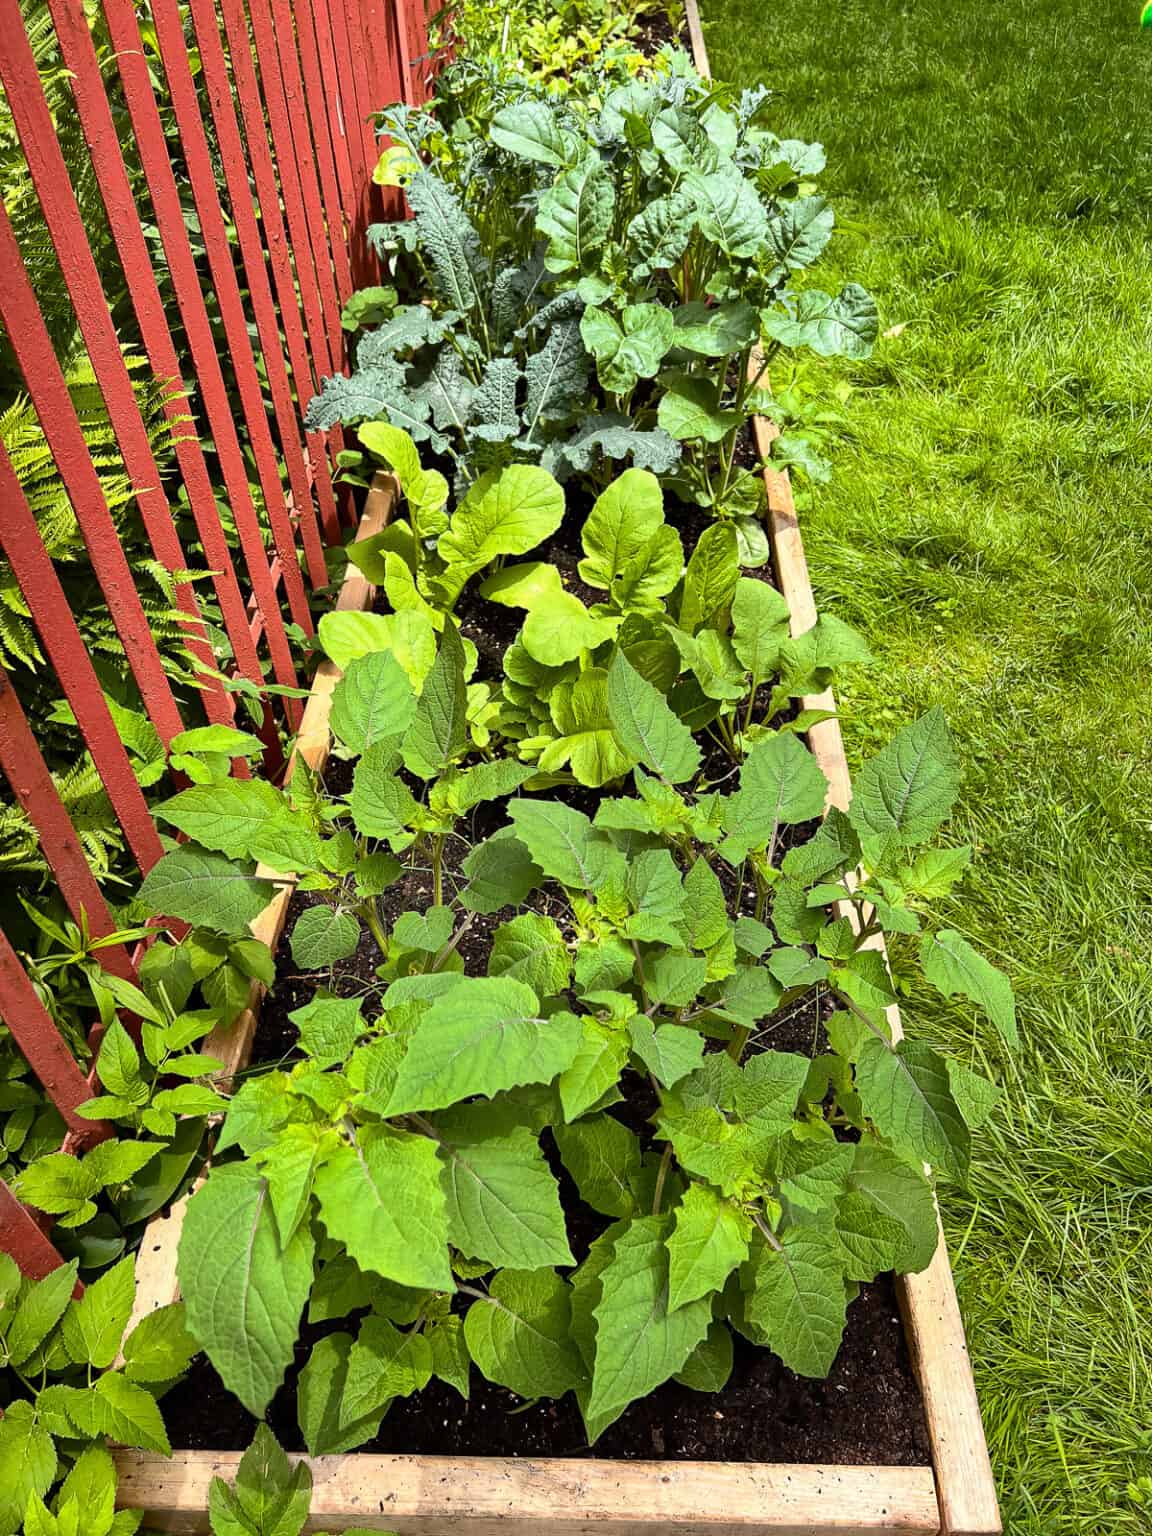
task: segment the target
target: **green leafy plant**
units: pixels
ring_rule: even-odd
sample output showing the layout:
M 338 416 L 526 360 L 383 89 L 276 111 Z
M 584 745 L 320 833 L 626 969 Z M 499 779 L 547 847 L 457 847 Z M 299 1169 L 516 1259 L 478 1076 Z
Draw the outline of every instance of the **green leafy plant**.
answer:
M 77 1296 L 77 1261 L 66 1263 L 39 1280 L 22 1279 L 13 1260 L 0 1252 L 0 1379 L 4 1384 L 5 1411 L 0 1423 L 0 1534 L 10 1536 L 22 1526 L 27 1536 L 129 1536 L 140 1524 L 139 1512 L 115 1511 L 115 1471 L 105 1443 L 109 1441 L 169 1455 L 171 1450 L 157 1399 L 182 1376 L 198 1347 L 185 1328 L 182 1302 L 158 1308 L 129 1328 L 135 1294 L 135 1258 L 124 1258 Z M 50 1506 L 45 1502 L 58 1480 L 62 1479 Z
M 322 993 L 295 1014 L 302 1058 L 288 1070 L 247 1079 L 229 1107 L 213 1171 L 189 1205 L 179 1269 L 191 1330 L 250 1412 L 263 1412 L 292 1357 L 302 1314 L 318 1322 L 370 1307 L 357 1331 L 339 1331 L 316 1343 L 298 1384 L 300 1426 L 313 1453 L 345 1450 L 372 1438 L 389 1404 L 439 1376 L 466 1394 L 469 1366 L 525 1397 L 575 1391 L 591 1439 L 669 1376 L 716 1391 L 728 1374 L 732 1327 L 810 1376 L 828 1371 L 855 1287 L 882 1270 L 923 1268 L 935 1248 L 935 1214 L 925 1161 L 943 1178 L 964 1178 L 970 1132 L 993 1107 L 995 1087 L 915 1041 L 895 1041 L 887 1015 L 898 994 L 874 937 L 886 933 L 900 968 L 916 957 L 927 984 L 978 1003 L 1010 1045 L 1016 1028 L 1009 984 L 956 931 L 923 928 L 925 908 L 963 873 L 968 850 L 921 850 L 950 811 L 959 777 L 941 716 L 924 716 L 864 768 L 851 812 L 832 812 L 807 839 L 794 833 L 820 817 L 828 786 L 796 734 L 764 731 L 748 750 L 731 793 L 687 791 L 700 755 L 691 735 L 654 689 L 621 659 L 608 683 L 621 735 L 637 759 L 637 796 L 602 800 L 594 819 L 559 801 L 520 796 L 508 801 L 509 823 L 466 857 L 465 884 L 449 904 L 399 916 L 389 940 L 410 962 L 386 970 L 377 1000 Z M 578 1265 L 541 1138 L 547 1136 L 605 1230 Z M 481 977 L 441 963 L 467 914 L 502 912 Z M 814 1057 L 769 1049 L 774 1018 L 809 1009 Z M 637 1078 L 647 1077 L 658 1101 L 642 1138 L 611 1113 Z
M 737 441 L 749 414 L 779 405 L 761 386 L 767 369 L 783 351 L 858 358 L 867 357 L 878 331 L 875 303 L 855 284 L 832 296 L 799 280 L 827 247 L 834 213 L 812 185 L 824 162 L 821 147 L 781 140 L 760 124 L 765 91 L 734 96 L 699 82 L 681 56 L 668 55 L 662 68 L 593 96 L 557 98 L 507 76 L 503 91 L 475 118 L 452 118 L 451 96 L 442 103 L 451 134 L 430 113 L 396 109 L 381 115 L 391 176 L 406 189 L 414 214 L 411 226 L 382 228 L 377 239 L 403 263 L 415 261 L 418 285 L 434 302 L 405 304 L 360 339 L 354 375 L 329 379 L 309 410 L 314 427 L 386 419 L 456 460 L 459 475 L 510 457 L 541 462 L 561 475 L 603 476 L 605 464 L 627 460 L 665 476 L 680 497 L 734 522 L 744 564 L 763 564 L 768 550 L 755 515 L 763 493 L 756 465 L 738 462 Z M 826 474 L 809 432 L 786 434 L 778 450 L 784 463 Z M 532 219 L 507 215 L 526 207 Z
M 250 1447 L 241 1458 L 235 1478 L 231 1484 L 217 1475 L 210 1486 L 209 1513 L 213 1536 L 300 1536 L 307 1522 L 312 1497 L 312 1473 L 305 1463 L 291 1464 L 266 1425 L 261 1424 Z M 367 1531 L 359 1528 L 346 1531 L 343 1536 L 370 1536 Z

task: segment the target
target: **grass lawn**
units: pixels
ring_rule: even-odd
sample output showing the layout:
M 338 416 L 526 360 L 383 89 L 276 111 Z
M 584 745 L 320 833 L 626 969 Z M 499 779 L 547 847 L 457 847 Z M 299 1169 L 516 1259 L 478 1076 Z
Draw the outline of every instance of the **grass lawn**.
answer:
M 1152 1474 L 1152 811 L 1152 32 L 1139 30 L 1137 0 L 777 0 L 701 0 L 714 72 L 719 78 L 773 87 L 777 131 L 824 141 L 841 231 L 833 248 L 836 277 L 855 277 L 876 293 L 889 336 L 853 378 L 849 439 L 837 450 L 835 483 L 810 495 L 802 517 L 818 598 L 868 634 L 879 663 L 841 690 L 849 750 L 857 761 L 891 729 L 937 701 L 945 706 L 968 767 L 959 831 L 979 848 L 975 874 L 946 915 L 1012 974 L 1026 1047 L 1010 1062 L 969 1009 L 912 998 L 910 1028 L 994 1072 L 1005 1088 L 999 1112 L 978 1138 L 970 1188 L 945 1193 L 945 1214 L 1008 1531 L 1017 1536 L 1091 1536 L 1152 1530 L 1152 1493 L 1129 1485 Z

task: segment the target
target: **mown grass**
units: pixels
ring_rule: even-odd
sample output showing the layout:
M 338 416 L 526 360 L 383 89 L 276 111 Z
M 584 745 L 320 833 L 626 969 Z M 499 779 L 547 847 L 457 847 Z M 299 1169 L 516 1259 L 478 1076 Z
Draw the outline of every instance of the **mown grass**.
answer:
M 716 76 L 774 87 L 777 130 L 824 141 L 830 156 L 826 186 L 841 215 L 833 275 L 858 278 L 878 294 L 888 338 L 853 378 L 849 440 L 837 451 L 835 483 L 809 496 L 802 523 L 819 599 L 868 633 L 879 663 L 841 689 L 850 753 L 857 761 L 893 728 L 936 701 L 945 706 L 968 768 L 958 831 L 978 846 L 977 870 L 947 915 L 1010 972 L 1019 993 L 1024 1049 L 1010 1062 L 968 1008 L 912 997 L 910 1028 L 991 1069 L 1005 1087 L 999 1113 L 978 1137 L 970 1188 L 945 1192 L 945 1214 L 1007 1526 L 1013 1536 L 1091 1536 L 1152 1530 L 1152 1503 L 1129 1485 L 1152 1472 L 1152 1030 L 1149 1023 L 1152 834 L 1152 130 L 1152 33 L 1139 31 L 1137 0 L 850 0 L 832 7 L 804 0 L 701 0 Z

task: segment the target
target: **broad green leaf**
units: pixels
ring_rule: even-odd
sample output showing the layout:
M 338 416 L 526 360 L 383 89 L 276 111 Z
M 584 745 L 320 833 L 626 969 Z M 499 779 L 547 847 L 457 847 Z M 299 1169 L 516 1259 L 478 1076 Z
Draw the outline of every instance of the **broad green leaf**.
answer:
M 576 1184 L 582 1199 L 595 1210 L 606 1216 L 623 1217 L 631 1215 L 636 1207 L 634 1186 L 641 1173 L 641 1157 L 639 1144 L 634 1134 L 608 1113 L 577 1120 L 573 1124 L 553 1126 L 553 1132 L 563 1163 Z
M 735 531 L 728 522 L 717 522 L 708 526 L 698 540 L 686 569 L 679 618 L 680 627 L 692 634 L 708 625 L 732 603 L 739 578 L 739 569 Z
M 902 866 L 898 872 L 899 884 L 911 895 L 927 901 L 937 900 L 949 894 L 956 883 L 960 880 L 971 863 L 972 850 L 969 845 L 948 848 L 930 848 L 921 853 L 911 865 Z
M 449 1239 L 466 1257 L 484 1260 L 497 1267 L 533 1269 L 551 1265 L 571 1265 L 574 1261 L 568 1242 L 557 1182 L 544 1160 L 536 1135 L 522 1126 L 503 1136 L 458 1145 L 447 1140 L 441 1144 Z
M 525 441 L 531 442 L 538 429 L 550 422 L 562 420 L 584 401 L 588 374 L 588 359 L 580 333 L 579 321 L 573 318 L 554 324 L 542 349 L 528 357 L 525 363 L 526 395 L 524 413 L 526 426 Z
M 635 468 L 624 471 L 598 496 L 580 534 L 586 557 L 579 564 L 579 573 L 584 582 L 606 590 L 648 546 L 656 533 L 664 525 L 663 496 L 657 477 L 644 469 Z
M 558 113 L 550 103 L 529 98 L 518 101 L 501 109 L 492 119 L 489 131 L 492 141 L 518 157 L 558 168 L 569 164 L 575 145 L 572 135 L 563 127 Z
M 705 1337 L 672 1379 L 692 1390 L 713 1394 L 723 1391 L 731 1376 L 734 1354 L 732 1334 L 724 1322 L 714 1319 Z
M 460 903 L 469 910 L 487 914 L 498 911 L 501 907 L 519 905 L 529 893 L 543 878 L 543 871 L 534 863 L 526 845 L 516 837 L 512 828 L 505 828 L 471 850 L 464 861 L 463 871 L 468 877 L 468 883 L 460 894 Z
M 580 1044 L 580 1022 L 568 1013 L 541 1019 L 537 997 L 530 987 L 509 978 L 465 978 L 424 1013 L 411 1037 L 388 1108 L 389 1115 L 441 1108 L 477 1094 L 490 1098 L 500 1091 L 528 1083 L 549 1082 L 572 1063 Z
M 477 571 L 498 556 L 525 554 L 555 533 L 564 516 L 564 492 L 552 475 L 538 466 L 518 464 L 485 474 L 476 482 L 453 515 L 449 529 L 440 539 L 437 547 L 443 560 L 462 564 Z
M 883 1213 L 866 1195 L 850 1190 L 836 1204 L 835 1230 L 842 1251 L 841 1262 L 846 1278 L 863 1282 L 870 1281 L 878 1274 L 893 1270 L 906 1246 L 907 1236 L 904 1224 L 894 1217 Z
M 458 808 L 461 814 L 486 801 L 508 798 L 532 773 L 530 766 L 505 759 L 483 762 L 441 784 L 446 790 L 450 804 Z
M 347 1060 L 357 1039 L 365 1028 L 359 999 L 318 995 L 306 1004 L 290 1013 L 289 1018 L 299 1032 L 299 1046 L 322 1068 L 341 1063 Z
M 949 1059 L 947 1065 L 952 1095 L 970 1130 L 974 1131 L 984 1124 L 994 1111 L 1002 1095 L 1002 1091 L 997 1085 L 953 1059 Z
M 255 735 L 227 726 L 217 724 L 189 729 L 179 733 L 170 740 L 169 751 L 173 754 L 223 754 L 251 758 L 261 755 L 264 749 L 263 743 Z
M 683 879 L 683 922 L 688 941 L 693 949 L 706 950 L 719 943 L 728 930 L 727 906 L 722 885 L 707 860 L 698 856 Z
M 622 1030 L 601 1022 L 591 1014 L 581 1017 L 582 1034 L 580 1047 L 572 1063 L 558 1079 L 558 1088 L 566 1122 L 573 1122 L 592 1108 L 616 1085 L 628 1059 L 629 1040 Z
M 616 615 L 597 616 L 591 613 L 578 597 L 558 586 L 548 597 L 530 610 L 521 633 L 523 647 L 533 659 L 547 666 L 558 666 L 577 659 L 583 652 L 592 650 L 615 636 L 622 620 Z
M 877 755 L 866 762 L 855 778 L 854 793 L 849 814 L 871 868 L 880 866 L 901 848 L 926 841 L 950 813 L 959 787 L 959 771 L 943 711 L 938 706 L 898 733 Z
M 709 305 L 697 300 L 681 306 L 671 313 L 675 329 L 671 345 L 704 356 L 722 358 L 751 346 L 758 336 L 758 324 L 755 311 L 745 300 L 737 300 Z
M 353 789 L 347 803 L 356 829 L 362 836 L 391 839 L 402 837 L 415 822 L 418 814 L 417 802 L 405 783 L 396 774 L 397 756 L 391 742 L 377 742 L 367 750 L 357 763 L 353 774 Z
M 131 1380 L 147 1383 L 169 1382 L 181 1375 L 200 1347 L 187 1329 L 185 1304 L 178 1302 L 158 1308 L 142 1317 L 125 1340 L 123 1349 L 125 1374 Z
M 675 1213 L 675 1226 L 667 1241 L 669 1260 L 669 1310 L 673 1311 L 723 1288 L 731 1271 L 748 1259 L 752 1221 L 739 1207 L 724 1199 L 709 1186 L 692 1182 Z
M 544 874 L 571 888 L 594 892 L 609 878 L 623 872 L 623 858 L 605 833 L 594 827 L 586 815 L 560 802 L 522 799 L 509 804 L 509 814 L 515 826 L 517 836 Z
M 78 1263 L 74 1260 L 61 1265 L 39 1280 L 25 1280 L 12 1318 L 6 1330 L 5 1349 L 10 1363 L 19 1368 L 48 1337 L 65 1312 L 76 1283 Z
M 707 962 L 701 957 L 671 950 L 660 949 L 653 953 L 645 964 L 645 987 L 650 1001 L 683 1008 L 693 1001 L 706 982 Z
M 432 1377 L 432 1349 L 426 1337 L 420 1331 L 402 1332 L 384 1317 L 368 1317 L 362 1324 L 358 1336 L 349 1353 L 344 1391 L 340 1406 L 341 1420 L 346 1423 L 360 1422 L 380 1411 L 394 1398 L 408 1396 L 423 1389 Z
M 361 932 L 359 920 L 352 914 L 324 904 L 309 908 L 300 915 L 292 930 L 290 944 L 293 961 L 305 970 L 327 968 L 353 954 L 357 947 Z
M 767 242 L 768 224 L 767 215 L 753 184 L 734 166 L 729 165 L 720 170 L 708 172 L 688 168 L 682 186 L 694 200 L 697 220 L 702 233 L 729 256 L 746 257 L 758 255 Z
M 787 307 L 763 311 L 761 318 L 764 335 L 790 348 L 807 346 L 822 357 L 841 356 L 863 360 L 870 355 L 879 332 L 879 320 L 875 301 L 869 293 L 857 284 L 849 283 L 834 297 L 815 289 L 808 289 L 787 299 Z
M 768 228 L 769 245 L 778 266 L 786 271 L 797 270 L 810 266 L 819 256 L 829 242 L 835 223 L 833 211 L 822 196 L 805 196 L 782 204 L 778 212 L 769 219 Z
M 670 1217 L 648 1216 L 633 1220 L 614 1240 L 612 1256 L 600 1274 L 600 1298 L 593 1310 L 596 1326 L 595 1360 L 584 1418 L 592 1441 L 633 1401 L 648 1394 L 678 1371 L 707 1333 L 711 1318 L 711 1305 L 705 1298 L 683 1304 L 674 1312 L 669 1311 L 669 1261 L 667 1239 L 673 1225 Z
M 111 1366 L 120 1350 L 121 1341 L 131 1313 L 135 1296 L 135 1257 L 131 1256 L 122 1260 L 91 1283 L 82 1297 L 71 1301 L 63 1319 L 62 1334 L 64 1344 L 72 1361 L 102 1369 Z
M 271 881 L 257 876 L 251 863 L 236 863 L 221 854 L 187 844 L 163 856 L 148 873 L 138 892 L 138 900 L 152 911 L 226 934 L 242 934 L 271 901 L 277 890 Z
M 772 676 L 777 669 L 781 644 L 788 637 L 789 611 L 787 602 L 777 590 L 766 583 L 742 576 L 737 583 L 732 605 L 732 646 L 738 658 L 751 675 L 753 686 Z
M 435 1141 L 425 1137 L 379 1125 L 357 1127 L 354 1144 L 341 1143 L 317 1174 L 315 1184 L 321 1219 L 330 1236 L 341 1242 L 359 1265 L 401 1285 L 453 1290 L 447 1250 L 447 1217 Z
M 381 651 L 352 659 L 332 695 L 331 728 L 344 744 L 357 753 L 362 753 L 377 740 L 399 740 L 410 726 L 416 707 L 416 696 L 409 678 L 393 652 Z
M 641 279 L 658 270 L 672 268 L 684 254 L 695 225 L 696 207 L 693 198 L 681 189 L 650 202 L 632 219 L 627 228 L 627 242 L 634 257 L 633 278 Z
M 784 1130 L 793 1119 L 810 1065 L 809 1059 L 797 1053 L 774 1050 L 766 1050 L 746 1060 L 735 1090 L 734 1106 L 745 1119 L 763 1124 L 773 1122 Z
M 405 767 L 419 778 L 430 779 L 443 772 L 466 748 L 468 739 L 466 726 L 467 694 L 465 678 L 465 653 L 459 633 L 454 624 L 446 622 L 435 662 L 425 681 L 411 724 L 403 739 L 402 750 Z
M 764 1245 L 752 1262 L 752 1288 L 746 1304 L 746 1317 L 762 1339 L 790 1369 L 800 1375 L 819 1378 L 827 1375 L 839 1350 L 846 1314 L 846 1296 L 836 1237 L 822 1228 L 797 1227 L 785 1232 L 778 1247 Z
M 215 1168 L 187 1206 L 180 1244 L 178 1276 L 186 1307 L 188 1328 L 207 1352 L 227 1388 L 255 1415 L 261 1415 L 279 1386 L 292 1357 L 300 1319 L 313 1279 L 314 1242 L 308 1226 L 299 1228 L 287 1246 L 280 1243 L 265 1181 L 251 1164 L 237 1163 Z
M 0 1423 L 0 1534 L 10 1536 L 20 1529 L 30 1499 L 46 1496 L 56 1474 L 57 1456 L 52 1436 L 38 1421 L 32 1404 L 18 1399 L 7 1405 Z
M 671 312 L 659 304 L 645 303 L 625 306 L 619 320 L 602 308 L 586 308 L 581 321 L 581 336 L 590 353 L 596 358 L 598 377 L 604 388 L 615 394 L 627 395 L 634 389 L 639 379 L 653 377 L 673 342 L 674 325 Z
M 884 1215 L 900 1222 L 904 1229 L 904 1240 L 894 1260 L 894 1268 L 899 1272 L 914 1272 L 924 1269 L 931 1261 L 939 1240 L 939 1225 L 931 1187 L 920 1168 L 912 1166 L 891 1150 L 872 1141 L 864 1140 L 856 1146 L 853 1166 L 849 1178 L 849 1193 L 858 1192 Z
M 838 1196 L 843 1192 L 853 1160 L 852 1144 L 821 1138 L 810 1140 L 788 1140 L 783 1143 L 779 1182 L 781 1193 L 792 1205 L 818 1213 L 833 1206 Z
M 297 1396 L 297 1408 L 299 1423 L 308 1451 L 313 1455 L 339 1454 L 375 1438 L 384 1409 L 379 1410 L 358 1421 L 345 1422 L 341 1413 L 353 1340 L 350 1334 L 337 1332 L 318 1339 L 300 1375 Z
M 943 930 L 935 934 L 925 933 L 920 948 L 920 958 L 925 978 L 944 998 L 960 992 L 984 1010 L 1008 1045 L 1014 1046 L 1019 1043 L 1013 993 L 1007 977 L 977 952 L 963 936 L 954 930 Z
M 436 651 L 436 632 L 430 619 L 419 611 L 384 615 L 354 611 L 330 611 L 320 618 L 317 634 L 327 655 L 342 670 L 347 670 L 353 660 L 375 653 L 392 653 L 403 668 L 414 688 L 421 687 L 434 662 Z
M 677 1116 L 662 1115 L 659 1120 L 661 1135 L 670 1141 L 682 1167 L 713 1185 L 723 1194 L 739 1196 L 762 1182 L 762 1169 L 766 1153 L 778 1138 L 776 1127 L 769 1125 L 766 1129 L 730 1122 L 716 1108 L 699 1108 Z
M 240 1461 L 234 1483 L 230 1487 L 221 1477 L 214 1477 L 209 1490 L 209 1508 L 214 1536 L 299 1536 L 306 1521 L 311 1500 L 312 1476 L 306 1464 L 291 1465 L 266 1424 L 259 1424 L 251 1445 Z
M 157 808 L 157 814 L 202 846 L 237 859 L 249 858 L 265 862 L 278 869 L 315 868 L 320 860 L 319 837 L 302 814 L 292 811 L 283 793 L 262 779 L 229 779 L 190 787 Z
M 549 240 L 545 263 L 549 271 L 559 273 L 588 271 L 611 230 L 615 203 L 615 188 L 610 174 L 597 155 L 591 153 L 579 164 L 564 171 L 540 197 L 535 228 Z
M 729 800 L 725 810 L 725 825 L 735 848 L 744 850 L 771 846 L 781 826 L 797 824 L 818 817 L 823 809 L 828 786 L 822 771 L 813 756 L 795 735 L 776 733 L 756 742 L 741 767 L 739 792 Z
M 609 679 L 603 668 L 587 667 L 572 681 L 563 681 L 554 688 L 549 703 L 553 725 L 560 735 L 541 752 L 538 762 L 540 772 L 555 773 L 567 763 L 579 783 L 596 788 L 624 776 L 634 764 L 635 758 L 624 749 L 613 727 L 609 706 Z
M 582 1382 L 585 1371 L 571 1336 L 570 1288 L 552 1269 L 540 1268 L 530 1271 L 504 1270 L 493 1277 L 489 1286 L 489 1300 L 474 1301 L 464 1319 L 465 1338 L 475 1364 L 487 1378 L 527 1399 L 543 1396 L 559 1397 Z
M 616 734 L 624 748 L 669 783 L 681 783 L 691 778 L 700 766 L 701 754 L 691 732 L 673 712 L 660 692 L 631 666 L 622 650 L 618 650 L 608 673 L 607 692 L 608 707 Z
M 536 913 L 523 913 L 500 926 L 494 933 L 489 961 L 489 975 L 506 976 L 527 983 L 542 1001 L 565 990 L 570 978 L 572 962 L 561 932 L 553 920 Z
M 692 1028 L 669 1023 L 654 1027 L 651 1019 L 643 1015 L 638 1015 L 630 1021 L 628 1028 L 630 1042 L 633 1050 L 658 1083 L 665 1087 L 671 1087 L 699 1066 L 703 1055 L 705 1041 L 703 1036 Z
M 873 1037 L 863 1044 L 856 1059 L 856 1085 L 865 1111 L 882 1135 L 896 1147 L 961 1180 L 966 1175 L 970 1142 L 969 1130 L 954 1100 L 945 1061 L 929 1047 L 921 1042 L 902 1041 L 894 1048 Z
M 719 442 L 740 424 L 742 418 L 739 412 L 721 408 L 714 383 L 705 377 L 684 373 L 674 373 L 660 376 L 667 390 L 660 400 L 657 415 L 659 425 L 673 438 L 681 441 L 698 440 L 711 444 Z
M 465 1338 L 463 1317 L 453 1314 L 442 1318 L 429 1329 L 427 1335 L 432 1350 L 434 1375 L 454 1388 L 464 1400 L 468 1401 L 471 1358 Z
M 171 1450 L 159 1406 L 153 1394 L 118 1371 L 106 1371 L 96 1382 L 93 1389 L 94 1415 L 92 1426 L 97 1432 L 108 1435 L 114 1442 L 168 1456 Z M 74 1419 L 83 1430 L 88 1427 Z

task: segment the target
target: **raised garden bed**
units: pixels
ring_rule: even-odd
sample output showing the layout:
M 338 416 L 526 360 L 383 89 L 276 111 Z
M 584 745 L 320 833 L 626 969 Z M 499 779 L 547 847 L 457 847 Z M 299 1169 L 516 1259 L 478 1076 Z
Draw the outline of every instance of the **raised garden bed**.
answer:
M 457 1530 L 479 1536 L 503 1532 L 595 1533 L 599 1536 L 703 1536 L 707 1533 L 950 1532 L 954 1536 L 995 1536 L 1001 1527 L 951 1273 L 942 1239 L 927 1270 L 895 1281 L 904 1327 L 893 1326 L 890 1278 L 864 1287 L 836 1367 L 852 1378 L 802 1383 L 766 1356 L 759 1376 L 736 1374 L 727 1395 L 688 1394 L 671 1383 L 638 1403 L 591 1452 L 583 1449 L 561 1403 L 528 1403 L 507 1418 L 514 1398 L 486 1383 L 465 1411 L 427 1393 L 390 1416 L 371 1450 L 309 1459 L 314 1481 L 311 1530 L 337 1532 L 350 1526 L 414 1536 Z M 207 1495 L 212 1476 L 232 1473 L 252 1426 L 242 1409 L 217 1409 L 208 1372 L 190 1378 L 170 1418 L 178 1448 L 172 1460 L 128 1451 L 119 1454 L 120 1503 L 145 1510 L 150 1527 L 171 1532 L 208 1532 Z M 788 605 L 793 635 L 807 631 L 817 618 L 786 473 L 765 473 L 773 576 Z M 137 1316 L 174 1300 L 183 1202 L 151 1228 L 138 1262 Z M 236 1025 L 208 1048 L 233 1071 L 280 1054 L 281 997 L 262 1041 L 257 1038 L 258 997 Z M 328 663 L 319 671 L 297 750 L 314 770 L 322 769 L 330 748 L 329 715 L 339 672 Z M 829 785 L 828 806 L 847 807 L 851 791 L 838 722 L 830 717 L 811 727 L 808 743 Z M 279 947 L 295 894 L 289 881 L 252 927 L 275 951 Z M 388 518 L 392 492 L 379 481 L 370 495 L 362 533 L 376 531 Z M 374 595 L 368 582 L 351 571 L 339 607 L 368 607 Z M 698 68 L 707 73 L 698 14 L 689 2 L 687 21 Z M 757 419 L 755 444 L 765 458 L 774 428 Z M 835 704 L 827 692 L 799 705 L 825 712 Z M 829 1411 L 818 1431 L 803 1418 L 823 1403 Z M 429 896 L 412 885 L 401 904 L 419 907 Z M 279 1422 L 276 1399 L 268 1415 L 283 1439 L 294 1432 Z M 888 1013 L 894 1039 L 900 1039 L 899 1018 Z M 878 1414 L 868 1391 L 888 1401 Z M 563 548 L 547 552 L 563 569 Z M 821 1020 L 806 1021 L 813 1041 Z
M 929 1269 L 894 1281 L 922 1400 L 923 1424 L 889 1424 L 874 1447 L 911 1465 L 835 1464 L 837 1429 L 827 1430 L 829 1460 L 819 1463 L 680 1459 L 686 1452 L 670 1444 L 665 1459 L 614 1460 L 610 1451 L 542 1457 L 353 1454 L 314 1458 L 313 1530 L 340 1531 L 348 1524 L 418 1536 L 458 1529 L 477 1536 L 498 1532 L 586 1532 L 609 1536 L 658 1531 L 693 1536 L 706 1533 L 949 1532 L 956 1536 L 994 1536 L 1000 1529 L 993 1485 L 953 1282 L 942 1240 Z M 233 1470 L 240 1451 L 177 1448 L 172 1460 L 138 1452 L 119 1452 L 120 1500 L 126 1506 L 146 1509 L 151 1526 L 168 1532 L 207 1532 L 207 1495 L 212 1476 Z M 767 472 L 774 579 L 790 605 L 794 633 L 808 629 L 816 615 L 787 475 Z M 138 1262 L 137 1317 L 177 1298 L 176 1262 L 184 1202 L 151 1225 Z M 327 662 L 317 674 L 297 749 L 313 769 L 322 769 L 332 744 L 327 717 L 339 671 Z M 851 790 L 838 722 L 827 719 L 810 729 L 810 744 L 830 784 L 829 804 L 847 805 Z M 212 1051 L 237 1072 L 251 1059 L 260 1008 L 258 999 Z M 275 951 L 284 929 L 294 891 L 287 884 L 253 927 Z M 392 504 L 392 490 L 382 476 L 368 500 L 359 535 L 367 537 L 385 524 Z M 886 1325 L 886 1283 L 877 1282 L 853 1309 L 862 1327 Z M 357 570 L 350 568 L 338 602 L 342 609 L 370 607 L 375 592 Z M 901 1349 L 886 1336 L 883 1350 L 873 1347 L 878 1372 L 901 1368 Z M 922 1406 L 906 1388 L 895 1395 L 896 1412 L 918 1421 Z M 854 1417 L 852 1394 L 842 1385 L 841 1419 Z M 773 428 L 757 421 L 758 447 L 765 452 Z M 512 1443 L 537 1445 L 526 1422 Z M 700 1413 L 717 1414 L 712 1400 L 695 1394 Z M 804 701 L 805 707 L 826 708 L 834 701 L 827 695 Z M 925 1437 L 932 1464 L 915 1464 Z M 868 1339 L 851 1339 L 847 1349 L 867 1353 Z M 806 1386 L 836 1394 L 836 1379 Z M 782 1412 L 802 1417 L 804 1405 L 789 1401 Z M 508 1411 L 493 1392 L 487 1412 Z M 237 1429 L 237 1444 L 250 1433 L 246 1422 Z M 197 1416 L 215 1416 L 205 1403 Z M 197 1394 L 195 1379 L 184 1390 Z

